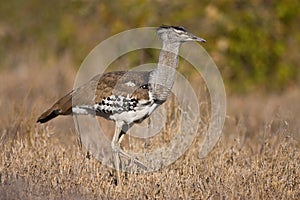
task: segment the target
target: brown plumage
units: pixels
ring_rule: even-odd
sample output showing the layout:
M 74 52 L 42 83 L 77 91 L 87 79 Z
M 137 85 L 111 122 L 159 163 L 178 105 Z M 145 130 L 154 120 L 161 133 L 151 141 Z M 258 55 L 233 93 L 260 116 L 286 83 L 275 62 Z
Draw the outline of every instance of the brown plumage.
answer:
M 103 75 L 98 75 L 82 86 L 72 91 L 58 101 L 49 109 L 40 116 L 37 121 L 42 123 L 46 122 L 59 115 L 80 114 L 92 114 L 104 117 L 111 120 L 115 121 L 115 130 L 111 145 L 114 163 L 118 176 L 118 183 L 120 180 L 119 170 L 121 169 L 119 154 L 138 163 L 146 168 L 143 164 L 129 155 L 120 148 L 120 144 L 128 129 L 135 123 L 139 123 L 151 115 L 160 105 L 166 101 L 171 92 L 172 87 L 174 83 L 176 75 L 176 69 L 178 65 L 178 55 L 180 46 L 185 42 L 194 41 L 205 42 L 205 40 L 192 34 L 180 26 L 162 26 L 157 29 L 157 34 L 162 42 L 162 50 L 159 57 L 157 68 L 150 72 L 139 72 L 135 71 L 125 72 L 110 72 Z
M 109 72 L 102 75 L 101 74 L 97 75 L 88 82 L 80 87 L 70 92 L 60 99 L 51 107 L 47 110 L 38 118 L 37 122 L 44 123 L 60 115 L 72 115 L 72 107 L 78 105 L 92 105 L 101 103 L 103 99 L 104 99 L 112 95 L 112 94 L 126 97 L 128 94 L 130 98 L 133 98 L 139 100 L 148 100 L 149 96 L 148 91 L 150 90 L 146 87 L 141 87 L 148 84 L 149 72 L 133 71 L 125 72 L 127 71 L 118 71 L 114 72 Z M 130 86 L 130 84 L 125 84 L 129 82 L 135 86 Z

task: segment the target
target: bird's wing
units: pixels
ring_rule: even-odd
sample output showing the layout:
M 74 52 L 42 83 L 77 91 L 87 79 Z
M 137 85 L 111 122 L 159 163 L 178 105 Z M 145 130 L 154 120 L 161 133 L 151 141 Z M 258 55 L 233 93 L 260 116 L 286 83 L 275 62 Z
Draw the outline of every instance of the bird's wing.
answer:
M 39 117 L 37 121 L 42 123 L 46 122 L 59 115 L 67 115 L 72 114 L 72 107 L 84 105 L 85 106 L 92 106 L 102 102 L 102 100 L 112 95 L 117 95 L 131 98 L 142 99 L 149 99 L 148 88 L 143 86 L 147 85 L 149 80 L 149 72 L 145 71 L 116 71 L 97 75 L 85 84 L 76 89 L 71 91 L 60 99 L 51 107 L 47 110 Z

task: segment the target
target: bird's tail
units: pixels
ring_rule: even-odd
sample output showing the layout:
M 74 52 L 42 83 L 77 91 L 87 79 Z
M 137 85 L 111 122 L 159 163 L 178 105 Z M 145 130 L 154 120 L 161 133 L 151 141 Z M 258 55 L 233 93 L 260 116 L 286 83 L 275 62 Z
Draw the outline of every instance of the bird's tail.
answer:
M 69 93 L 60 99 L 51 107 L 42 114 L 41 115 L 37 120 L 37 122 L 42 123 L 48 122 L 50 120 L 58 116 L 59 115 L 70 115 L 72 112 L 72 92 Z
M 99 74 L 92 79 L 87 83 L 78 88 L 73 90 L 60 99 L 51 107 L 42 114 L 41 115 L 37 120 L 37 122 L 44 123 L 58 116 L 59 115 L 71 115 L 72 113 L 72 108 L 73 104 L 76 105 L 90 105 L 94 103 L 95 93 L 95 92 L 97 88 L 99 79 L 100 79 L 101 75 Z

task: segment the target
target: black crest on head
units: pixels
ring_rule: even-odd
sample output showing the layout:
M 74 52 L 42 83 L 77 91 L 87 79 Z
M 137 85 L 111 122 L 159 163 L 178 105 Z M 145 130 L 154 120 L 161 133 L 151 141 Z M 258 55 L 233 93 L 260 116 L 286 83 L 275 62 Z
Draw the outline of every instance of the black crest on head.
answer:
M 187 32 L 187 30 L 182 26 L 175 26 L 163 25 L 158 28 L 159 29 L 164 29 L 162 28 L 167 29 L 168 29 L 172 28 L 177 30 Z

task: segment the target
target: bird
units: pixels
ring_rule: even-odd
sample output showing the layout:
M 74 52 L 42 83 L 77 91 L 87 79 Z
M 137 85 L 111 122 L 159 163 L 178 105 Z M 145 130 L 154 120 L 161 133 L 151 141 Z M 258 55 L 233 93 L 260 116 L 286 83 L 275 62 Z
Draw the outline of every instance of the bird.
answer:
M 159 56 L 157 67 L 151 71 L 117 71 L 107 72 L 103 74 L 98 74 L 89 81 L 81 86 L 71 91 L 61 98 L 38 117 L 37 122 L 44 123 L 60 115 L 85 115 L 92 114 L 115 122 L 115 131 L 111 143 L 114 159 L 114 166 L 117 172 L 117 179 L 120 180 L 120 154 L 129 157 L 131 156 L 122 150 L 120 146 L 123 138 L 126 133 L 134 124 L 139 123 L 147 118 L 160 106 L 167 100 L 171 92 L 176 76 L 176 70 L 178 66 L 178 58 L 179 50 L 182 44 L 189 41 L 206 42 L 206 40 L 193 34 L 182 26 L 174 26 L 162 25 L 156 29 L 157 36 L 162 41 L 162 47 Z

